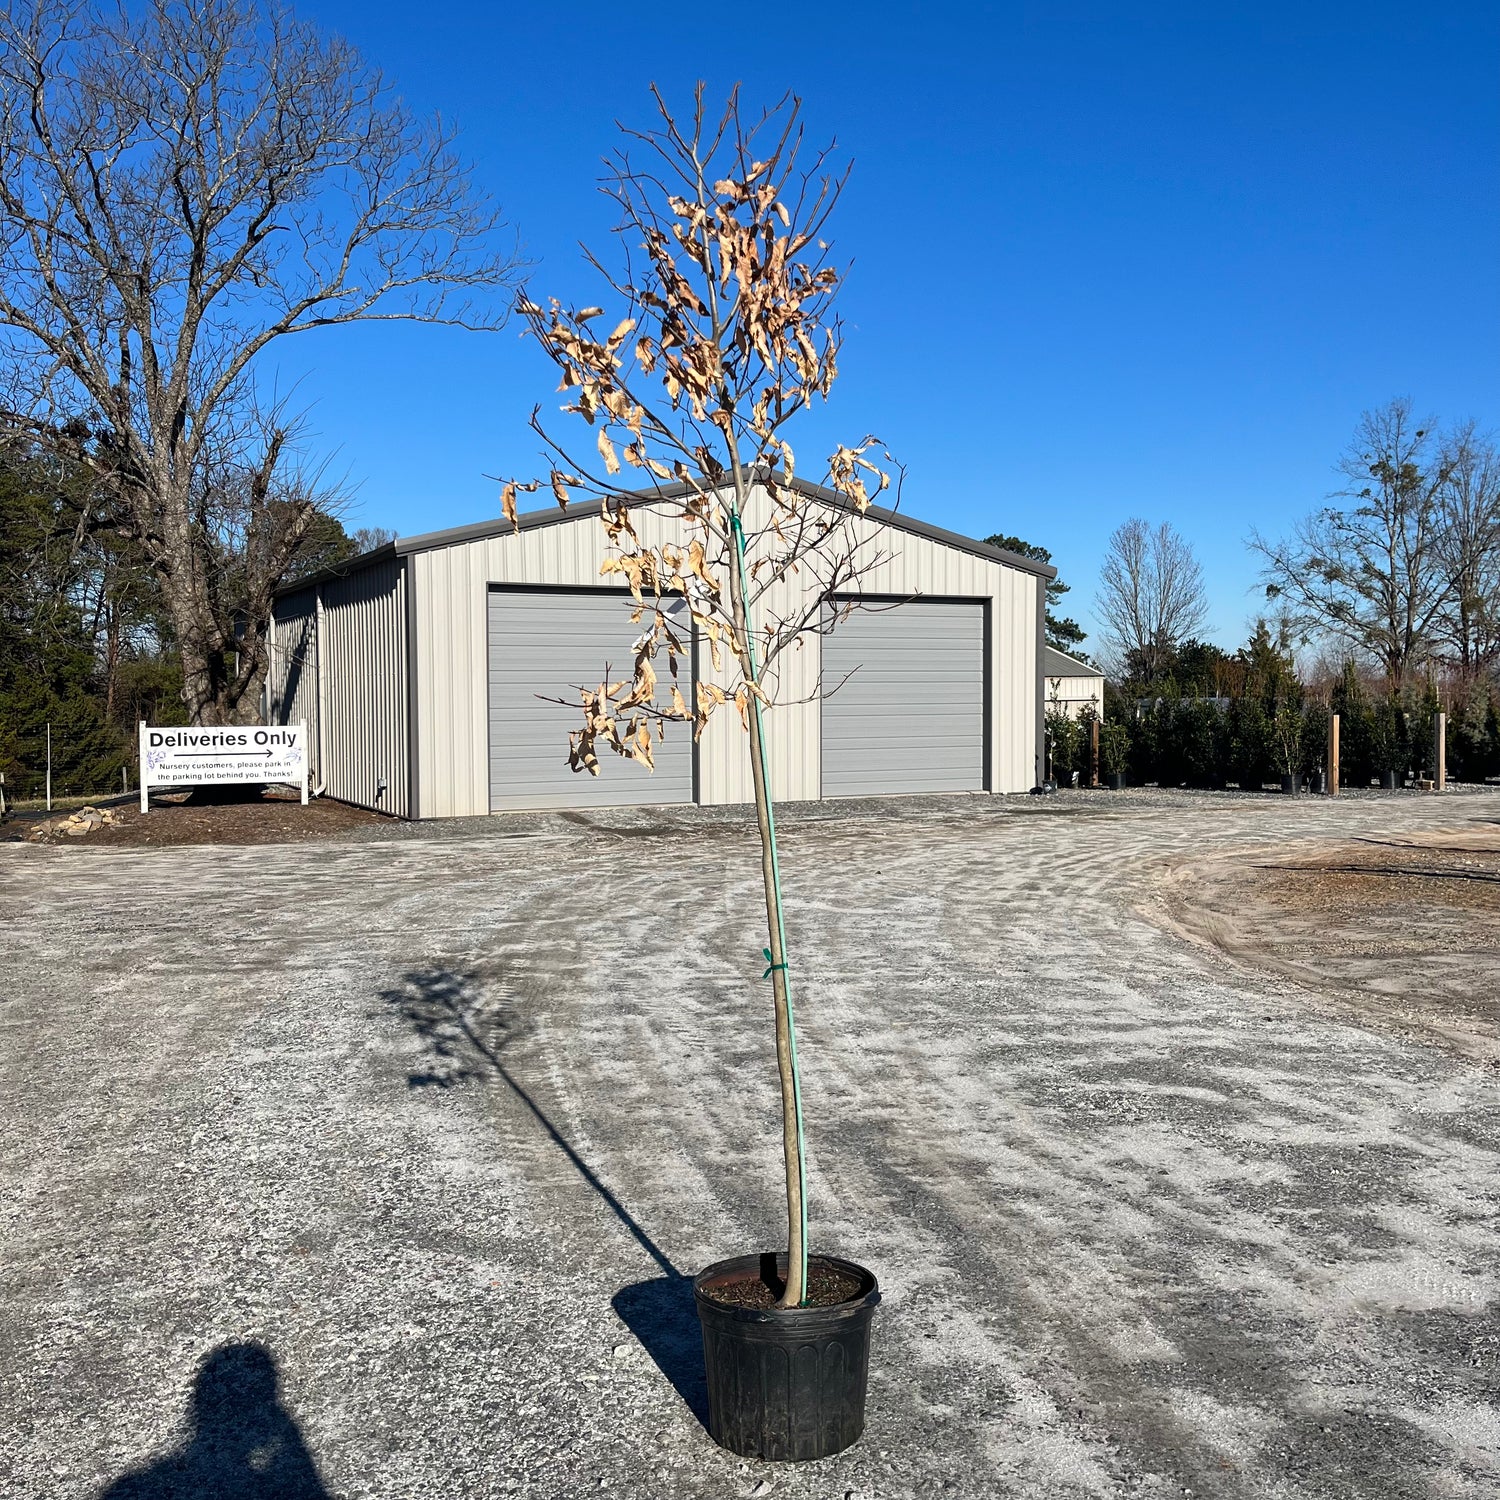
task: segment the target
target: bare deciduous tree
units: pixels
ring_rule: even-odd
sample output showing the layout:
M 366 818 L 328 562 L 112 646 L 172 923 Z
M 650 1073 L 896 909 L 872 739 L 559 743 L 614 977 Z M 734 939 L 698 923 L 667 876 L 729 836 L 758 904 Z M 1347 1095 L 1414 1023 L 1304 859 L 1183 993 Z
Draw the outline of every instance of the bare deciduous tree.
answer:
M 1392 686 L 1402 685 L 1431 654 L 1454 583 L 1454 563 L 1442 541 L 1442 498 L 1451 483 L 1453 459 L 1438 441 L 1432 423 L 1415 420 L 1409 400 L 1401 399 L 1362 416 L 1352 444 L 1338 464 L 1349 484 L 1332 497 L 1335 502 L 1302 521 L 1288 538 L 1273 542 L 1253 533 L 1249 545 L 1262 557 L 1267 596 L 1287 604 L 1304 631 L 1330 634 L 1349 647 L 1366 651 L 1379 662 Z
M 135 13 L 86 0 L 15 0 L 0 18 L 0 325 L 5 328 L 12 425 L 50 440 L 64 419 L 80 415 L 97 440 L 75 446 L 100 477 L 99 502 L 112 524 L 141 548 L 158 581 L 181 650 L 187 710 L 193 722 L 234 720 L 252 703 L 264 665 L 257 616 L 318 509 L 304 481 L 286 471 L 292 430 L 277 408 L 262 416 L 254 384 L 255 361 L 276 339 L 332 324 L 374 319 L 414 319 L 493 327 L 497 319 L 471 304 L 469 294 L 513 280 L 515 264 L 491 249 L 495 212 L 472 188 L 446 128 L 416 118 L 348 43 L 324 36 L 276 4 L 260 10 L 249 0 L 145 0 Z M 224 482 L 246 503 L 243 612 L 251 618 L 234 670 L 224 615 L 210 598 L 220 563 L 212 508 Z
M 832 387 L 843 333 L 830 308 L 842 277 L 821 234 L 845 179 L 830 172 L 827 150 L 804 157 L 799 101 L 789 96 L 759 117 L 743 115 L 736 94 L 717 123 L 706 113 L 701 85 L 691 117 L 679 122 L 658 93 L 659 127 L 625 134 L 631 143 L 612 160 L 606 189 L 619 204 L 622 271 L 613 273 L 591 255 L 618 310 L 521 301 L 530 329 L 558 367 L 571 412 L 595 429 L 586 457 L 551 437 L 533 416 L 552 457 L 548 488 L 562 506 L 579 492 L 599 498 L 611 548 L 603 570 L 628 582 L 642 629 L 629 676 L 578 687 L 584 723 L 570 738 L 573 769 L 597 773 L 601 748 L 651 765 L 654 743 L 675 720 L 698 737 L 718 708 L 732 704 L 748 733 L 768 927 L 767 972 L 773 984 L 788 1214 L 789 1273 L 781 1304 L 797 1307 L 804 1297 L 807 1257 L 803 1132 L 786 946 L 763 713 L 778 696 L 777 668 L 783 654 L 857 607 L 861 580 L 882 561 L 871 502 L 890 482 L 869 456 L 874 438 L 833 450 L 822 489 L 799 484 L 787 424 Z M 678 686 L 679 666 L 690 644 L 663 606 L 682 599 L 713 660 L 689 704 Z M 507 482 L 501 507 L 514 520 L 518 492 L 539 486 Z M 647 528 L 649 515 L 670 517 L 671 527 Z M 670 683 L 658 682 L 657 664 L 665 657 Z
M 1470 681 L 1500 660 L 1500 451 L 1469 422 L 1450 433 L 1444 444 L 1440 469 L 1443 478 L 1437 493 L 1438 523 L 1436 546 L 1442 571 L 1451 581 L 1449 601 L 1435 619 L 1435 635 L 1439 645 L 1464 681 Z
M 1146 521 L 1135 517 L 1122 524 L 1109 538 L 1095 605 L 1108 647 L 1127 674 L 1153 682 L 1166 670 L 1178 645 L 1202 631 L 1208 612 L 1201 569 L 1188 542 L 1166 522 L 1153 529 Z

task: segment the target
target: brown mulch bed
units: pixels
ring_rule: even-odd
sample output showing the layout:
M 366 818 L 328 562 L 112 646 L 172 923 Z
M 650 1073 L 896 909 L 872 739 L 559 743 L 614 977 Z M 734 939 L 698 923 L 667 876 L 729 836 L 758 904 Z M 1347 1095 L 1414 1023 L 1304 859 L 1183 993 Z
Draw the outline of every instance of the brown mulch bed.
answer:
M 131 848 L 196 844 L 253 845 L 336 839 L 371 827 L 390 826 L 391 818 L 328 799 L 314 799 L 304 808 L 298 795 L 273 790 L 245 801 L 205 802 L 189 793 L 170 793 L 151 797 L 151 812 L 142 817 L 137 799 L 101 801 L 121 822 L 75 837 L 56 831 L 40 841 L 52 845 L 82 848 Z M 8 820 L 0 830 L 0 837 L 13 842 L 27 839 L 38 821 Z

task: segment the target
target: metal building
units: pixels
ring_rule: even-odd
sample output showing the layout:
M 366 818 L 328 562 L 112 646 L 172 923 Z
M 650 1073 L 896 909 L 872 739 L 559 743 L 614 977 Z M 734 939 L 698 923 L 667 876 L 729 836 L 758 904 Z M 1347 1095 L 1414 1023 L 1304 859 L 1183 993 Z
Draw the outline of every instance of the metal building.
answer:
M 574 687 L 629 671 L 635 636 L 628 592 L 599 574 L 609 546 L 594 503 L 522 516 L 519 530 L 501 520 L 404 539 L 285 590 L 274 601 L 266 705 L 269 722 L 307 721 L 315 784 L 328 796 L 411 819 L 471 815 L 511 809 L 678 803 L 731 804 L 753 798 L 745 736 L 733 708 L 718 713 L 695 745 L 688 726 L 670 725 L 653 771 L 603 754 L 598 778 L 568 770 L 567 737 L 578 711 L 550 700 L 575 698 Z M 1045 587 L 1053 568 L 889 511 L 852 518 L 838 495 L 797 481 L 805 496 L 843 511 L 847 524 L 879 546 L 879 562 L 863 580 L 862 597 L 883 607 L 855 612 L 825 636 L 812 632 L 782 658 L 767 720 L 773 792 L 790 801 L 888 792 L 1026 792 L 1037 782 L 1043 723 L 1042 629 Z M 683 538 L 679 521 L 644 500 L 635 523 L 646 545 Z M 797 581 L 766 602 L 783 615 L 797 602 Z M 694 640 L 691 671 L 712 676 L 709 654 Z M 770 501 L 756 491 L 748 520 Z
M 1077 719 L 1086 707 L 1091 707 L 1101 721 L 1104 717 L 1104 677 L 1100 669 L 1070 656 L 1050 646 L 1043 646 L 1043 669 L 1045 678 L 1044 705 L 1047 711 L 1060 710 L 1071 718 Z

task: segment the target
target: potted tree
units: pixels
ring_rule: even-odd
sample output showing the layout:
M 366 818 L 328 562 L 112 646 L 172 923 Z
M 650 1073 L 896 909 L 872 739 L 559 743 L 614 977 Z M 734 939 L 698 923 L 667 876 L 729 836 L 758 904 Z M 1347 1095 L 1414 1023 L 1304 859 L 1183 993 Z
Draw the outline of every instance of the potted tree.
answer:
M 1306 771 L 1309 791 L 1314 794 L 1323 794 L 1326 789 L 1326 775 L 1325 764 L 1329 726 L 1329 712 L 1322 704 L 1314 703 L 1304 708 L 1300 730 L 1301 758 Z
M 1051 783 L 1059 787 L 1071 787 L 1077 782 L 1080 765 L 1081 733 L 1079 723 L 1054 699 L 1045 716 L 1045 726 L 1049 755 Z
M 1270 723 L 1270 738 L 1277 758 L 1282 794 L 1295 795 L 1299 788 L 1301 758 L 1302 716 L 1298 707 L 1288 697 L 1281 697 L 1275 704 Z
M 1129 734 L 1125 725 L 1117 720 L 1108 720 L 1100 725 L 1100 757 L 1106 785 L 1110 790 L 1124 790 L 1126 783 L 1126 769 L 1129 750 Z
M 1371 741 L 1379 785 L 1383 790 L 1395 790 L 1399 784 L 1397 765 L 1404 757 L 1404 739 L 1398 707 L 1392 696 L 1380 701 L 1372 717 Z
M 591 428 L 586 458 L 531 419 L 550 456 L 547 479 L 502 486 L 502 511 L 515 522 L 518 493 L 545 484 L 561 507 L 580 495 L 597 500 L 610 548 L 602 572 L 627 582 L 640 632 L 628 673 L 605 668 L 599 684 L 574 684 L 581 721 L 568 746 L 573 770 L 599 775 L 601 752 L 652 765 L 653 746 L 667 733 L 702 735 L 717 711 L 731 707 L 747 735 L 766 919 L 763 974 L 769 982 L 780 1093 L 781 1161 L 788 1224 L 783 1250 L 735 1255 L 701 1271 L 693 1286 L 704 1339 L 712 1436 L 734 1452 L 767 1459 L 816 1459 L 851 1444 L 862 1430 L 871 1321 L 879 1296 L 875 1275 L 853 1261 L 809 1252 L 803 1109 L 781 873 L 767 750 L 767 713 L 777 698 L 784 655 L 857 609 L 863 579 L 883 561 L 873 500 L 891 481 L 871 456 L 874 438 L 834 448 L 817 491 L 797 484 L 787 423 L 830 392 L 842 339 L 831 305 L 842 279 L 822 234 L 847 176 L 830 172 L 828 150 L 805 156 L 799 99 L 789 96 L 762 114 L 742 112 L 736 91 L 720 116 L 707 113 L 701 84 L 690 115 L 677 117 L 653 87 L 659 120 L 608 161 L 604 190 L 619 208 L 619 270 L 588 254 L 617 310 L 521 298 L 519 313 L 560 372 L 567 411 Z M 693 647 L 664 605 L 685 606 L 710 663 L 685 699 L 678 676 Z

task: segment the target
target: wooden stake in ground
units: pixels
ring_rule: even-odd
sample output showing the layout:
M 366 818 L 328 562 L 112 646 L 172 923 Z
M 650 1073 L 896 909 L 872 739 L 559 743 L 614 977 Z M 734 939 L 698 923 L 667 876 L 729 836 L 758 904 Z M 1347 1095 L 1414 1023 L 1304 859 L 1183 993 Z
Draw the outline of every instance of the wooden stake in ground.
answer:
M 1328 754 L 1328 795 L 1337 796 L 1339 789 L 1339 746 L 1340 714 L 1332 713 L 1329 719 Z
M 1099 784 L 1099 722 L 1097 718 L 1090 721 L 1090 778 L 1089 785 L 1096 789 Z
M 1445 789 L 1446 781 L 1446 712 L 1438 711 L 1434 717 L 1434 750 L 1433 754 L 1434 776 L 1434 790 L 1440 792 Z

